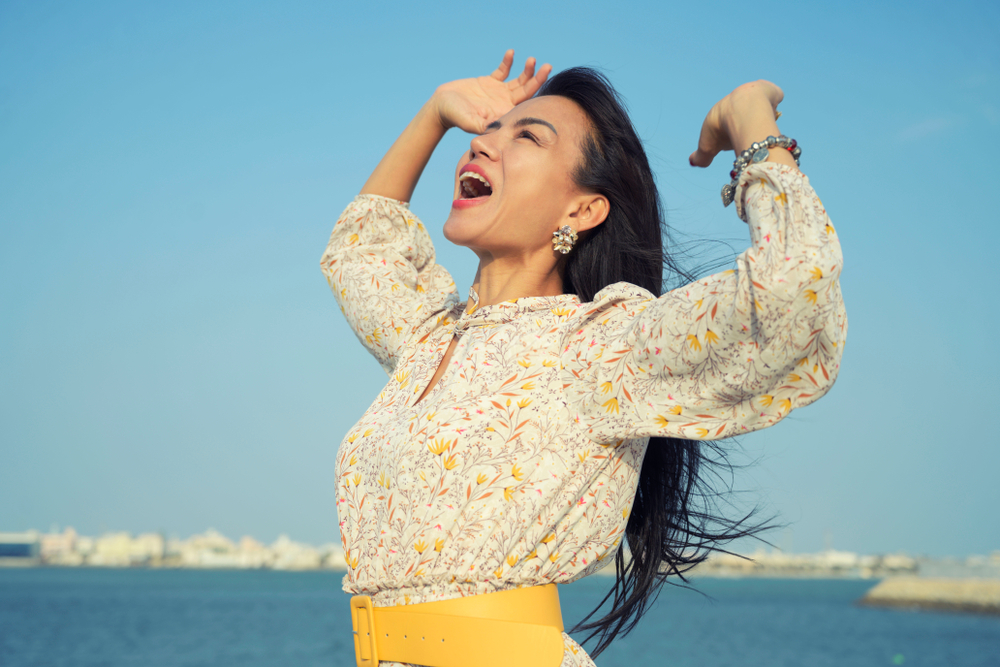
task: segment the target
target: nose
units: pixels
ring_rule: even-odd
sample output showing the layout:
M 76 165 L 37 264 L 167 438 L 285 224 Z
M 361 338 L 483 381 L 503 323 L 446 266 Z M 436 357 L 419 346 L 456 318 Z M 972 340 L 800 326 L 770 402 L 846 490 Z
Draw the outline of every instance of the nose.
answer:
M 499 151 L 488 138 L 497 133 L 493 133 L 485 135 L 479 135 L 473 138 L 470 144 L 470 159 L 474 159 L 477 156 L 482 156 L 490 160 L 494 160 L 499 153 Z

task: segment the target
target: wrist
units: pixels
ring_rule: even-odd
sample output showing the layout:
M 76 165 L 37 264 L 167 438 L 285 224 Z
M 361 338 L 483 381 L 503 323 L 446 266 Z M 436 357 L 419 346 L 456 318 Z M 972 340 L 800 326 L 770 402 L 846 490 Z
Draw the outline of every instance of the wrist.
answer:
M 731 144 L 736 155 L 740 154 L 756 141 L 760 141 L 769 136 L 777 136 L 781 134 L 774 117 L 774 109 L 769 99 L 765 95 L 746 92 L 731 100 L 726 118 L 726 125 Z
M 448 123 L 442 112 L 441 93 L 439 87 L 432 95 L 420 110 L 419 115 L 429 131 L 439 132 L 442 137 L 453 125 Z
M 723 205 L 727 206 L 734 201 L 740 179 L 751 165 L 767 161 L 778 163 L 785 163 L 797 168 L 801 151 L 795 140 L 783 135 L 777 136 L 768 136 L 764 140 L 753 142 L 750 147 L 738 155 L 730 172 L 730 182 L 724 185 L 721 193 Z

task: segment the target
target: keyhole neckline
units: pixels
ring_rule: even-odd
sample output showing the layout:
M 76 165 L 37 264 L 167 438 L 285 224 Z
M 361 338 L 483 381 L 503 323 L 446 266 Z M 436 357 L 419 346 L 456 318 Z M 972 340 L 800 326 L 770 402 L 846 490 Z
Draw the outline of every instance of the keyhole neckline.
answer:
M 479 325 L 493 325 L 504 324 L 539 311 L 551 310 L 555 308 L 577 306 L 580 302 L 576 294 L 566 294 L 550 296 L 521 297 L 489 305 L 480 305 L 479 297 L 474 288 L 470 287 L 469 297 L 473 304 L 471 308 L 466 309 L 454 323 L 455 330 L 460 331 Z

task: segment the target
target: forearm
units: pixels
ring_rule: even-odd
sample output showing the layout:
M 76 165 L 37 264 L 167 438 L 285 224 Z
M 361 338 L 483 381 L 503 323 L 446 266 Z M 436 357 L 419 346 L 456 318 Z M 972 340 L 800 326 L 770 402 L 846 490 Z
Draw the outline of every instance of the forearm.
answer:
M 409 201 L 423 170 L 446 131 L 442 124 L 436 106 L 436 102 L 433 97 L 418 112 L 379 163 L 361 190 L 360 194 L 378 195 L 405 202 Z

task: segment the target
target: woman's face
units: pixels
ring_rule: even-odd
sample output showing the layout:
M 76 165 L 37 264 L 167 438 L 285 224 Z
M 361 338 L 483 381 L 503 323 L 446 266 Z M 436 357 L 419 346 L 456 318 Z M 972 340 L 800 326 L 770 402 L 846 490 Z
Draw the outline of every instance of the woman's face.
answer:
M 457 170 L 453 206 L 443 229 L 445 237 L 453 243 L 473 249 L 481 257 L 525 257 L 542 253 L 552 254 L 552 234 L 566 223 L 577 229 L 573 216 L 585 194 L 573 181 L 573 172 L 583 159 L 581 148 L 589 130 L 588 119 L 580 107 L 569 99 L 556 96 L 544 96 L 525 101 L 488 127 L 485 133 L 472 139 L 469 151 L 460 159 Z

